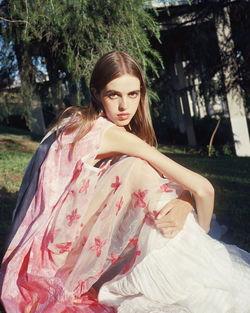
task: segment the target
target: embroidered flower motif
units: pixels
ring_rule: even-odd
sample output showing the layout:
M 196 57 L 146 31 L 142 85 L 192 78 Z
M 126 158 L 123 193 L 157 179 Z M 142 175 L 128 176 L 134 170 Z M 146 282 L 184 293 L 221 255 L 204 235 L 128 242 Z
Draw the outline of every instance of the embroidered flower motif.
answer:
M 114 252 L 112 252 L 111 255 L 111 257 L 109 257 L 106 259 L 112 261 L 112 265 L 113 264 L 120 259 L 120 256 L 116 256 Z
M 69 220 L 68 225 L 69 226 L 71 227 L 73 223 L 77 222 L 77 221 L 81 216 L 77 214 L 77 209 L 76 209 L 72 211 L 71 215 L 67 215 L 66 218 Z
M 158 216 L 159 212 L 155 210 L 153 210 L 154 217 L 156 218 Z
M 128 247 L 134 245 L 136 247 L 137 247 L 138 241 L 138 237 L 136 238 L 130 238 L 129 240 Z
M 116 176 L 116 181 L 110 185 L 112 186 L 110 187 L 114 188 L 113 192 L 115 193 L 121 184 L 120 179 L 119 181 L 119 176 Z
M 116 212 L 116 216 L 117 216 L 122 206 L 123 202 L 123 196 L 122 196 L 119 202 L 116 203 L 117 211 Z
M 59 253 L 63 253 L 69 251 L 70 251 L 71 245 L 72 247 L 72 242 L 68 242 L 64 243 L 56 244 L 56 247 L 60 249 L 59 252 Z
M 86 195 L 87 194 L 90 181 L 88 178 L 87 182 L 84 178 L 83 181 L 83 185 L 79 191 L 79 193 L 84 193 Z
M 75 168 L 74 169 L 73 175 L 71 180 L 70 183 L 74 181 L 76 181 L 76 180 L 79 176 L 82 170 L 83 164 L 81 160 L 79 160 L 76 164 Z
M 140 255 L 141 255 L 141 251 L 139 249 L 137 250 L 136 250 L 135 254 L 135 258 Z
M 97 257 L 100 257 L 102 251 L 102 247 L 106 244 L 106 240 L 105 240 L 102 242 L 100 238 L 101 237 L 96 237 L 95 240 L 95 245 L 91 246 L 90 249 L 90 250 L 94 251 L 92 250 L 96 250 L 97 252 Z
M 140 188 L 137 193 L 135 191 L 132 195 L 137 198 L 136 203 L 135 201 L 134 208 L 136 208 L 138 206 L 142 208 L 145 208 L 146 206 L 146 204 L 144 200 L 145 197 L 148 192 L 148 190 L 141 191 Z
M 131 266 L 133 266 L 136 261 L 137 256 L 141 255 L 141 251 L 137 248 L 139 247 L 137 245 L 136 248 L 135 254 L 131 263 Z
M 122 273 L 123 274 L 127 273 L 130 269 L 132 267 L 128 264 L 124 266 Z
M 162 185 L 161 184 L 159 192 L 163 193 L 164 192 L 173 192 L 173 190 L 169 189 L 168 184 L 166 183 Z

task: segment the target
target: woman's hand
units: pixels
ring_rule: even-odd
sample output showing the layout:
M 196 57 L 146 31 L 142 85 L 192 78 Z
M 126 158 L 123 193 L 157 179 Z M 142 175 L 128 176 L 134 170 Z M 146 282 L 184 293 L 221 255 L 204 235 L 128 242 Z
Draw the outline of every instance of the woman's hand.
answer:
M 185 223 L 187 216 L 193 209 L 193 204 L 191 196 L 189 192 L 184 191 L 181 196 L 177 199 L 173 199 L 166 205 L 162 209 L 157 216 L 149 212 L 149 216 L 153 222 L 156 228 L 161 232 L 164 237 L 168 238 L 172 238 L 176 236 L 182 229 Z

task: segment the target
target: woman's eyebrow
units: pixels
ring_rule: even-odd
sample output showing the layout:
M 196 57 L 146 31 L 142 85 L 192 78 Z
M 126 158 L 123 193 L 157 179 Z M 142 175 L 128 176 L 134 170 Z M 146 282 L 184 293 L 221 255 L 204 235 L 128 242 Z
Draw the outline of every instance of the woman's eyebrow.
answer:
M 108 90 L 107 89 L 106 94 L 111 93 L 119 93 L 119 94 L 122 92 L 115 90 Z M 140 89 L 136 90 L 132 90 L 127 93 L 131 93 L 138 92 L 136 93 L 140 92 Z
M 131 91 L 127 92 L 129 93 L 139 93 L 141 91 L 139 90 L 133 90 Z
M 119 91 L 115 90 L 108 90 L 107 89 L 106 94 L 109 93 L 121 93 Z

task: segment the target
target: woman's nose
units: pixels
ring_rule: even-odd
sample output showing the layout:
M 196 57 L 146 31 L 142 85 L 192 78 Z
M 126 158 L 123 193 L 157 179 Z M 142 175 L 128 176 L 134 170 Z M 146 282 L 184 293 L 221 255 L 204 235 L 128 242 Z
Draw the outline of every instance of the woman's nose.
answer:
M 128 105 L 127 107 L 127 102 L 125 98 L 121 98 L 121 100 L 119 104 L 119 109 L 123 111 L 127 109 Z

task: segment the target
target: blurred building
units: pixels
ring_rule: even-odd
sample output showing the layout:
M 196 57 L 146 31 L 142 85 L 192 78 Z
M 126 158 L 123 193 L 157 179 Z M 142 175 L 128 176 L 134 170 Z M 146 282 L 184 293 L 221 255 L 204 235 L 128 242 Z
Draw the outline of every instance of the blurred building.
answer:
M 161 76 L 160 93 L 164 103 L 164 118 L 182 133 L 186 133 L 189 145 L 196 146 L 196 136 L 193 124 L 194 118 L 201 119 L 208 116 L 218 119 L 222 117 L 229 117 L 231 125 L 236 154 L 240 156 L 250 156 L 250 150 L 249 133 L 247 123 L 247 109 L 250 105 L 250 94 L 249 63 L 250 55 L 248 39 L 250 30 L 249 26 L 250 12 L 250 6 L 249 1 L 218 1 L 213 0 L 201 1 L 180 1 L 154 0 L 150 3 L 156 8 L 159 14 L 158 19 L 160 24 L 162 44 L 158 46 L 164 59 L 165 69 Z

